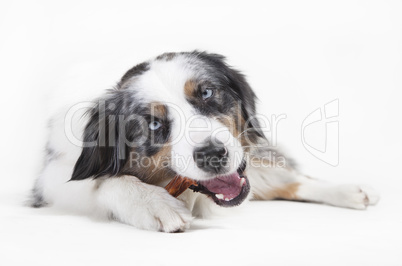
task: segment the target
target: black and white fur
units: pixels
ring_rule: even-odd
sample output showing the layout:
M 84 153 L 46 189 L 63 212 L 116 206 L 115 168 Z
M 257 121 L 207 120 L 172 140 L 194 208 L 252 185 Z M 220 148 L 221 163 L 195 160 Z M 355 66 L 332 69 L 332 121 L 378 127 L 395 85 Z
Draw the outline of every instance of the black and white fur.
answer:
M 178 198 L 171 197 L 163 187 L 177 174 L 201 181 L 208 180 L 220 175 L 235 172 L 243 163 L 251 158 L 259 158 L 263 161 L 275 151 L 276 156 L 283 155 L 270 145 L 259 128 L 258 122 L 255 118 L 255 95 L 243 76 L 226 64 L 223 56 L 198 51 L 185 53 L 168 53 L 134 67 L 123 76 L 116 88 L 107 92 L 86 108 L 72 112 L 69 107 L 52 117 L 45 166 L 34 186 L 32 206 L 39 207 L 46 205 L 81 213 L 113 218 L 124 223 L 143 229 L 169 232 L 182 231 L 189 227 L 193 217 L 205 215 L 209 210 L 208 206 L 216 204 L 208 196 L 188 190 Z M 379 198 L 375 190 L 357 185 L 335 185 L 310 178 L 298 172 L 291 160 L 285 158 L 285 165 L 279 167 L 272 163 L 268 166 L 247 165 L 245 172 L 251 185 L 250 199 L 271 199 L 278 198 L 316 202 L 337 206 L 364 210 L 369 205 L 376 204 Z M 213 174 L 200 168 L 193 159 L 194 147 L 212 137 L 225 144 L 229 161 L 221 173 Z M 163 164 L 153 162 L 151 167 L 132 163 L 130 155 L 134 150 L 137 158 L 162 158 Z M 171 158 L 175 155 L 188 159 L 184 168 Z M 213 99 L 203 99 L 206 90 L 214 92 Z M 162 106 L 156 116 L 151 106 L 156 104 Z M 191 127 L 191 141 L 184 134 Z M 156 120 L 160 129 L 151 130 Z M 226 121 L 232 121 L 234 125 L 229 125 Z M 119 126 L 123 120 L 125 126 Z M 193 130 L 199 127 L 203 130 Z

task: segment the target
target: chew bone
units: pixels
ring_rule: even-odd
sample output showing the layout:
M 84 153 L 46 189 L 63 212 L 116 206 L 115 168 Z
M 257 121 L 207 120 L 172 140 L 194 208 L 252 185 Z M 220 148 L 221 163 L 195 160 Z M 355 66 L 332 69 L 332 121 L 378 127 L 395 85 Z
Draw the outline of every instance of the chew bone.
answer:
M 165 188 L 169 193 L 171 195 L 174 197 L 178 197 L 181 194 L 188 188 L 191 186 L 195 186 L 194 187 L 198 186 L 197 182 L 191 179 L 177 175 L 165 186 Z

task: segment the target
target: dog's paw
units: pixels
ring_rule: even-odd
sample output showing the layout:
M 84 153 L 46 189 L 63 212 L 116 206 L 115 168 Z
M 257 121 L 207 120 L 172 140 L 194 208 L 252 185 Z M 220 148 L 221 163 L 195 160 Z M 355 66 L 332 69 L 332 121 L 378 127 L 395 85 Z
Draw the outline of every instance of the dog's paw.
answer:
M 380 199 L 380 195 L 376 190 L 369 186 L 365 185 L 360 185 L 361 190 L 366 194 L 369 200 L 369 205 L 376 205 Z
M 193 218 L 190 211 L 186 208 L 184 203 L 170 195 L 165 189 L 158 187 L 154 187 L 152 193 L 148 193 L 143 199 L 145 201 L 143 205 L 132 206 L 136 209 L 130 218 L 130 223 L 138 228 L 155 231 L 168 232 L 181 232 L 188 229 Z
M 337 206 L 342 207 L 357 209 L 363 210 L 367 208 L 368 205 L 375 205 L 379 200 L 379 195 L 374 189 L 370 188 L 372 187 L 355 185 L 346 184 L 342 185 L 336 186 L 332 194 L 331 200 L 330 204 Z
M 159 194 L 157 198 L 153 200 L 150 206 L 150 211 L 153 217 L 158 223 L 157 230 L 165 232 L 181 232 L 189 228 L 191 222 L 193 218 L 191 213 L 185 206 L 183 202 L 173 197 L 163 189 L 163 193 Z

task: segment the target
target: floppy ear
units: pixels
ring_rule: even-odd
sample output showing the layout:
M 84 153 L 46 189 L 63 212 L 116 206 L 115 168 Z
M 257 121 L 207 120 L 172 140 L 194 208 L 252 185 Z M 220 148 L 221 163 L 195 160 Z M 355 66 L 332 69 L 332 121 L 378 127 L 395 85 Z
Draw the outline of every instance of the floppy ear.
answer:
M 120 121 L 126 119 L 124 113 L 130 113 L 130 110 L 125 109 L 128 105 L 124 98 L 129 99 L 129 97 L 123 95 L 118 91 L 113 91 L 109 98 L 103 99 L 98 101 L 94 108 L 88 111 L 89 120 L 85 128 L 83 137 L 84 143 L 81 154 L 76 163 L 70 180 L 82 180 L 90 177 L 95 178 L 102 176 L 115 176 L 120 174 L 129 157 L 130 148 L 127 144 L 126 125 L 122 127 Z

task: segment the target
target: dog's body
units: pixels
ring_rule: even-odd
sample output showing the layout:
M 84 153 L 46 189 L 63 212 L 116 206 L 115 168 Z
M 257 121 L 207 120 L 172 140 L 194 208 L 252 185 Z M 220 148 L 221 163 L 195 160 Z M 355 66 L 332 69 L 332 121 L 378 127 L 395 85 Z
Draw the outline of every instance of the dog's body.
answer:
M 68 108 L 52 119 L 45 166 L 33 189 L 33 206 L 38 207 L 50 204 L 56 207 L 109 217 L 139 228 L 171 232 L 183 230 L 189 226 L 193 216 L 204 216 L 209 210 L 210 205 L 232 206 L 240 204 L 245 198 L 265 200 L 280 198 L 285 199 L 318 202 L 343 207 L 362 209 L 378 201 L 378 196 L 372 189 L 354 185 L 333 185 L 310 178 L 299 173 L 289 159 L 269 144 L 260 128 L 255 111 L 255 95 L 242 75 L 228 66 L 222 56 L 197 52 L 184 53 L 168 53 L 134 67 L 124 75 L 114 90 L 108 92 L 90 106 Z M 199 181 L 203 194 L 187 190 L 177 199 L 173 197 L 163 188 L 177 174 Z

